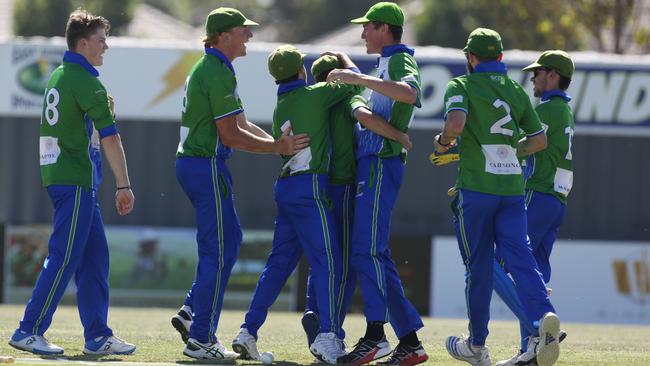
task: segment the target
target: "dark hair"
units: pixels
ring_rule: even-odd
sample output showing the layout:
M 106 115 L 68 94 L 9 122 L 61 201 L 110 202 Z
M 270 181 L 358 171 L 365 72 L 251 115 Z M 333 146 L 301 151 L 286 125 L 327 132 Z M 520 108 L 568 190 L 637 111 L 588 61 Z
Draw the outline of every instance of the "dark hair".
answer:
M 99 29 L 104 29 L 108 33 L 110 29 L 110 22 L 106 19 L 104 17 L 92 15 L 83 8 L 78 8 L 70 14 L 66 27 L 65 35 L 69 51 L 75 51 L 77 42 L 81 38 L 87 39 L 95 33 Z
M 390 24 L 381 22 L 374 21 L 370 23 L 372 23 L 375 29 L 379 29 L 382 25 L 386 24 L 388 27 L 394 41 L 399 42 L 401 42 L 401 40 L 403 33 L 403 27 Z
M 486 57 L 481 57 L 473 53 L 472 53 L 478 60 L 480 63 L 487 62 L 498 61 L 499 57 L 500 56 L 492 57 L 494 56 Z
M 558 73 L 559 77 L 559 81 L 558 85 L 561 90 L 567 90 L 571 82 L 571 78 L 566 77 Z
M 322 82 L 326 81 L 327 77 L 329 74 L 333 69 L 328 69 L 330 70 L 323 71 L 323 72 L 319 74 L 314 76 L 314 80 L 317 82 Z
M 282 80 L 277 80 L 274 82 L 278 85 L 292 81 L 297 80 L 299 77 L 299 73 L 294 74 L 294 75 L 289 77 Z

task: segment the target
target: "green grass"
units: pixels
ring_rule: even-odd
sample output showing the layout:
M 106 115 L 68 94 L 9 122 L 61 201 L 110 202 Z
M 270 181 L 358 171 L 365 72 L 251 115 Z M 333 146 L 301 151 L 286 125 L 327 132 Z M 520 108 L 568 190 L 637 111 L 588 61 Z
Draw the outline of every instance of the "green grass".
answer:
M 98 361 L 151 362 L 174 364 L 197 364 L 182 354 L 183 346 L 179 336 L 169 323 L 169 318 L 176 310 L 159 308 L 112 308 L 109 313 L 109 322 L 117 335 L 136 344 L 138 348 L 134 355 L 90 358 L 81 353 L 83 346 L 83 334 L 76 307 L 62 306 L 57 310 L 51 327 L 46 335 L 49 340 L 65 348 L 65 357 L 75 364 L 94 364 Z M 565 323 L 562 328 L 568 332 L 568 337 L 562 345 L 562 353 L 557 365 L 618 365 L 650 365 L 650 327 L 614 325 L 601 325 Z M 277 365 L 292 366 L 298 364 L 310 364 L 314 362 L 307 349 L 298 313 L 272 312 L 260 332 L 259 351 L 274 351 Z M 466 320 L 424 318 L 425 327 L 419 334 L 430 357 L 426 365 L 467 365 L 451 359 L 444 347 L 444 339 L 449 335 L 454 335 L 466 331 Z M 20 365 L 29 364 L 36 356 L 13 349 L 6 343 L 16 327 L 24 309 L 22 305 L 1 305 L 0 310 L 0 355 L 13 356 Z M 516 349 L 518 342 L 518 326 L 513 322 L 492 321 L 490 325 L 491 334 L 488 340 L 493 362 L 510 357 Z M 244 313 L 240 311 L 223 311 L 217 335 L 228 345 L 243 321 Z M 354 314 L 346 319 L 349 347 L 366 329 L 362 315 Z M 396 341 L 391 329 L 386 326 L 390 341 L 394 345 Z M 40 365 L 55 363 L 47 362 L 31 363 Z

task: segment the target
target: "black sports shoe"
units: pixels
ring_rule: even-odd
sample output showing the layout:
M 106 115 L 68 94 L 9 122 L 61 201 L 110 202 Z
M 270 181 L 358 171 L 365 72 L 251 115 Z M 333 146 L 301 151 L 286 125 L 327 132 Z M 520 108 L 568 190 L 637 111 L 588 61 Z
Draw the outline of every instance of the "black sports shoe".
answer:
M 346 355 L 342 356 L 337 359 L 337 363 L 350 364 L 354 366 L 359 366 L 387 356 L 391 353 L 391 349 L 390 345 L 384 336 L 381 340 L 375 341 L 364 338 L 360 338 L 352 351 Z
M 393 351 L 392 356 L 387 360 L 383 362 L 378 362 L 377 365 L 400 366 L 410 366 L 419 364 L 424 362 L 428 360 L 428 356 L 421 343 L 417 347 L 413 347 L 407 344 L 403 343 L 399 343 Z
M 190 326 L 192 321 L 192 317 L 189 313 L 182 309 L 178 311 L 178 313 L 171 318 L 171 323 L 174 328 L 180 333 L 183 343 L 186 344 L 189 338 L 189 334 Z
M 308 311 L 304 313 L 301 322 L 302 326 L 307 336 L 308 343 L 308 347 L 310 347 L 319 333 L 320 325 L 319 315 L 312 311 Z

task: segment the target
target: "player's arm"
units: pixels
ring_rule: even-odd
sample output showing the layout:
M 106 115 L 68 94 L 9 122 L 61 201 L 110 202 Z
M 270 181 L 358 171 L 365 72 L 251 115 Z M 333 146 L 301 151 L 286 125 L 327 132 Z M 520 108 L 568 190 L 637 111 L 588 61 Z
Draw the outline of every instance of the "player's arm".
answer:
M 358 120 L 364 127 L 381 136 L 399 142 L 408 152 L 413 146 L 408 135 L 398 130 L 389 124 L 384 118 L 377 114 L 375 114 L 365 107 L 360 107 L 355 109 L 353 113 L 356 120 Z
M 115 196 L 115 203 L 119 215 L 125 215 L 131 212 L 134 206 L 134 202 L 135 198 L 131 189 L 126 160 L 123 147 L 120 136 L 115 130 L 115 134 L 109 134 L 101 138 L 101 143 L 103 150 L 116 181 L 117 188 Z M 100 136 L 103 134 L 100 129 Z
M 467 115 L 465 111 L 460 109 L 448 111 L 442 133 L 438 134 L 434 139 L 434 145 L 437 152 L 444 152 L 453 146 L 457 138 L 461 135 L 465 125 Z
M 349 69 L 355 72 L 360 72 L 357 66 L 347 54 L 342 52 L 336 52 L 329 51 L 322 53 L 321 56 L 328 55 L 334 56 L 338 58 L 342 69 Z
M 520 158 L 533 154 L 539 151 L 544 150 L 547 146 L 547 137 L 543 130 L 539 133 L 531 136 L 527 136 L 521 139 L 518 144 L 517 149 L 517 156 Z
M 272 138 L 265 138 L 257 136 L 245 129 L 241 128 L 237 121 L 237 115 L 229 115 L 215 121 L 216 126 L 222 143 L 230 147 L 240 150 L 255 153 L 270 153 L 286 155 L 292 155 L 309 145 L 309 137 L 305 134 L 290 136 L 290 128 L 285 131 L 277 141 Z
M 244 112 L 242 112 L 236 115 L 238 124 L 240 128 L 245 130 L 258 137 L 266 139 L 273 139 L 271 135 L 255 124 L 247 120 L 247 118 Z
M 369 88 L 386 96 L 396 101 L 411 104 L 416 104 L 418 95 L 417 90 L 407 83 L 402 81 L 384 80 L 376 77 L 354 72 L 350 70 L 335 69 L 331 71 L 327 78 L 327 82 L 339 82 L 354 85 L 358 85 Z

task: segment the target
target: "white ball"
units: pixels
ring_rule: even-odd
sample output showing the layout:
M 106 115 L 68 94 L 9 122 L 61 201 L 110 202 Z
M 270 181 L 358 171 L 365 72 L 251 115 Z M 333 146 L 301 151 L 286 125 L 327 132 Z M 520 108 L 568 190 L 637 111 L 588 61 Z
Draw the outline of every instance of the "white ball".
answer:
M 263 352 L 261 355 L 261 360 L 264 365 L 269 365 L 273 363 L 274 359 L 274 354 L 271 352 Z

